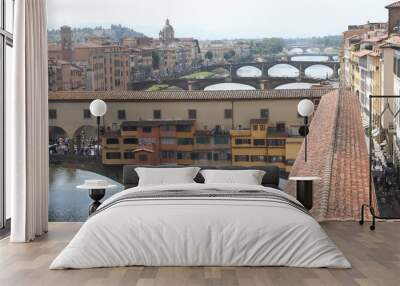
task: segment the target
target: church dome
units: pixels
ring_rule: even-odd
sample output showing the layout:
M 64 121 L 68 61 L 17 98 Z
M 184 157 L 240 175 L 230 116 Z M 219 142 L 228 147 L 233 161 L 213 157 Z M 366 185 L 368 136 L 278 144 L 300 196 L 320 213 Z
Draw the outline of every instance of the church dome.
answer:
M 171 24 L 170 26 L 169 19 L 167 19 L 165 24 L 163 28 L 160 32 L 159 34 L 160 38 L 160 40 L 165 41 L 172 41 L 174 38 L 174 29 Z

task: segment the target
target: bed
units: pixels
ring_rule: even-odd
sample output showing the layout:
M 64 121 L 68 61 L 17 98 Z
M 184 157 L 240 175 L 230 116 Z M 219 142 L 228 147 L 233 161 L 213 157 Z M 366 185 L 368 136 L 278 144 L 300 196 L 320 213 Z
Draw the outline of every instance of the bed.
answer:
M 202 177 L 199 173 L 193 183 L 143 186 L 137 186 L 139 179 L 133 166 L 125 166 L 123 181 L 127 189 L 107 199 L 94 214 L 90 216 L 72 240 L 50 265 L 50 269 L 91 268 L 97 267 L 144 266 L 281 266 L 315 268 L 325 267 L 334 268 L 351 268 L 350 263 L 308 212 L 296 199 L 279 190 L 279 169 L 271 167 L 261 168 L 266 172 L 260 185 L 205 183 Z

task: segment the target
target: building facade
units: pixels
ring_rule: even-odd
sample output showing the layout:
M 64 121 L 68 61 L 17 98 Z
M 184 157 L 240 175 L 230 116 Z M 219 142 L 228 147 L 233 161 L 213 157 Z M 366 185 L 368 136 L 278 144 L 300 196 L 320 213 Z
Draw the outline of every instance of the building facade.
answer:
M 289 172 L 303 139 L 298 136 L 297 130 L 302 125 L 303 119 L 297 115 L 297 105 L 302 98 L 309 98 L 317 104 L 322 96 L 330 91 L 326 89 L 312 89 L 308 90 L 223 91 L 165 92 L 129 92 L 125 91 L 93 92 L 55 92 L 49 94 L 49 124 L 51 132 L 57 130 L 57 134 L 50 134 L 50 138 L 57 141 L 57 136 L 74 141 L 81 137 L 92 138 L 96 137 L 95 120 L 90 114 L 89 105 L 92 100 L 99 98 L 104 99 L 108 106 L 106 115 L 102 119 L 102 158 L 104 164 L 115 165 L 147 163 L 152 165 L 165 164 L 192 165 L 228 165 L 251 166 L 276 165 L 285 173 Z

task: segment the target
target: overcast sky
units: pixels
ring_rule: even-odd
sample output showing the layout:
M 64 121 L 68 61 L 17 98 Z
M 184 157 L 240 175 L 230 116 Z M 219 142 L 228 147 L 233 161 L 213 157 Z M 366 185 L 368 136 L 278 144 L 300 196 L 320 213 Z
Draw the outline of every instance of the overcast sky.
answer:
M 159 31 L 168 17 L 175 30 L 176 37 L 194 37 L 200 39 L 221 39 L 279 37 L 301 37 L 329 35 L 337 35 L 346 29 L 347 25 L 365 23 L 369 21 L 387 21 L 387 11 L 384 6 L 395 1 L 391 0 L 228 0 L 95 0 L 48 0 L 48 25 L 50 29 L 66 25 L 74 27 L 96 26 L 101 25 L 106 27 L 112 24 L 121 24 L 152 37 L 157 37 Z

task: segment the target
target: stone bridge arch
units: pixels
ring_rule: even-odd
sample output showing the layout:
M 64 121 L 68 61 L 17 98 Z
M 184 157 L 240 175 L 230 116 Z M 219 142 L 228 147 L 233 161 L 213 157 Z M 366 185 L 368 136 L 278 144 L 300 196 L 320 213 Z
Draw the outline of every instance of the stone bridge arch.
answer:
M 300 69 L 298 67 L 294 66 L 289 63 L 275 63 L 277 64 L 270 65 L 265 67 L 265 74 L 269 76 L 267 77 L 289 78 L 287 77 L 291 78 L 298 77 L 300 73 Z M 289 67 L 294 69 L 298 73 L 296 76 L 290 77 L 286 75 L 279 76 L 271 75 L 271 70 L 274 68 L 284 67 L 285 65 L 285 67 L 289 66 Z
M 213 85 L 225 83 L 233 83 L 246 85 L 254 88 L 259 90 L 260 88 L 260 79 L 258 78 L 253 78 L 256 80 L 252 80 L 252 78 L 246 78 L 242 80 L 239 79 L 241 78 L 238 78 L 227 81 L 225 80 L 210 82 L 204 81 L 197 84 L 196 89 L 199 90 L 203 90 L 208 87 Z
M 328 68 L 331 72 L 327 72 L 327 74 L 325 75 L 321 75 L 320 79 L 329 79 L 335 77 L 335 68 L 331 66 L 322 64 L 313 64 L 315 65 L 310 65 L 305 68 L 303 68 L 303 73 L 304 77 L 307 77 L 307 71 L 315 67 L 324 67 Z M 336 70 L 336 74 L 338 74 L 338 70 Z
M 217 77 L 226 78 L 224 77 L 229 77 L 231 73 L 230 68 L 225 66 L 220 66 L 222 67 L 218 67 L 211 70 L 209 71 L 217 75 Z
M 92 138 L 93 139 L 97 139 L 97 127 L 93 125 L 82 125 L 76 129 L 73 135 L 73 139 L 75 140 L 80 139 L 88 139 Z
M 232 71 L 233 76 L 236 77 L 246 77 L 244 76 L 240 76 L 239 73 L 241 69 L 248 68 L 248 67 L 255 68 L 258 72 L 259 70 L 259 75 L 257 76 L 251 76 L 255 78 L 260 78 L 264 76 L 264 69 L 263 65 L 257 64 L 246 64 L 248 65 L 243 65 L 234 67 Z

